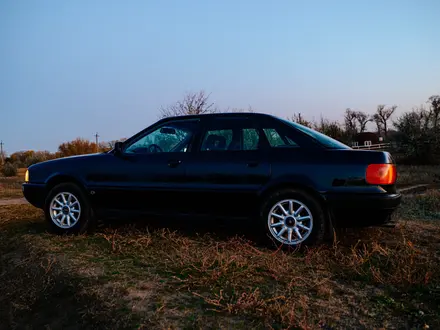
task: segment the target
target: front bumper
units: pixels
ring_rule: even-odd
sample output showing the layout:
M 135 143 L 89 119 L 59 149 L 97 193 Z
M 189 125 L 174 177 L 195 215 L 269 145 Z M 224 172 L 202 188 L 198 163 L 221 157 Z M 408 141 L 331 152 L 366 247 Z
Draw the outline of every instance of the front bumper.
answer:
M 330 194 L 326 196 L 327 203 L 335 225 L 337 226 L 350 227 L 379 226 L 387 224 L 391 221 L 391 216 L 400 204 L 402 198 L 401 194 L 395 193 L 397 194 Z
M 46 186 L 43 184 L 27 183 L 23 183 L 22 186 L 23 195 L 29 203 L 38 208 L 44 208 L 44 206 L 46 195 Z

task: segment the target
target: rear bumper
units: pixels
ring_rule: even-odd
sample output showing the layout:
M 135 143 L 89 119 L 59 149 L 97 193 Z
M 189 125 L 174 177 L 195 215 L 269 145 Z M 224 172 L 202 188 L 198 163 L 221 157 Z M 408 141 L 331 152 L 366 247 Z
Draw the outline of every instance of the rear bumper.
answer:
M 44 206 L 46 195 L 46 186 L 43 184 L 28 183 L 24 183 L 22 186 L 23 195 L 29 203 L 38 208 L 43 208 Z
M 395 194 L 330 194 L 326 196 L 326 199 L 333 218 L 333 221 L 336 226 L 351 227 L 357 227 L 385 225 L 391 221 L 391 216 L 400 204 L 402 195 L 397 193 Z

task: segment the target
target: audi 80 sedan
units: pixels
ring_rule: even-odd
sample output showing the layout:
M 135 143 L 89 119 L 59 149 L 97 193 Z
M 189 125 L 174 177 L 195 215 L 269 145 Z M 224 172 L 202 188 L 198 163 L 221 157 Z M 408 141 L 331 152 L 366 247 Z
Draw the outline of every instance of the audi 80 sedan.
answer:
M 355 150 L 340 142 L 307 127 L 268 114 L 250 113 L 228 113 L 181 116 L 162 119 L 123 142 L 117 142 L 113 150 L 105 153 L 69 157 L 43 162 L 29 167 L 22 189 L 25 197 L 32 205 L 44 210 L 46 221 L 52 231 L 62 234 L 83 233 L 94 225 L 97 219 L 127 215 L 200 216 L 209 219 L 227 217 L 236 221 L 248 219 L 267 239 L 290 246 L 318 244 L 327 232 L 332 231 L 335 226 L 349 227 L 386 225 L 392 223 L 391 216 L 401 202 L 401 196 L 396 190 L 396 166 L 391 154 L 383 151 Z

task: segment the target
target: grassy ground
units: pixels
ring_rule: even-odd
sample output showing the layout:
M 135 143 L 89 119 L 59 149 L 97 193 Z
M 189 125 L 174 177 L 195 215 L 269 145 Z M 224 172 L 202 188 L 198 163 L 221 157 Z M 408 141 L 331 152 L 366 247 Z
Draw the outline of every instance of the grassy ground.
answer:
M 440 166 L 416 166 L 402 165 L 398 165 L 397 168 L 398 175 L 397 184 L 400 186 L 408 186 L 420 184 L 440 184 Z
M 21 189 L 21 185 L 23 182 L 23 178 L 19 177 L 0 177 L 0 198 L 10 198 L 23 197 L 22 191 Z
M 439 190 L 429 190 L 423 194 L 407 195 L 403 195 L 403 198 L 401 206 L 397 212 L 397 216 L 401 218 L 409 219 L 414 220 L 418 219 L 435 220 L 440 220 L 440 194 Z
M 25 328 L 32 324 L 35 328 L 93 328 L 112 329 L 189 328 L 360 329 L 440 328 L 440 222 L 430 221 L 440 213 L 440 193 L 432 191 L 425 196 L 408 196 L 398 214 L 401 220 L 396 229 L 339 230 L 335 243 L 293 253 L 288 251 L 268 249 L 254 244 L 246 224 L 235 228 L 226 222 L 209 226 L 205 223 L 154 220 L 128 225 L 114 223 L 91 234 L 74 237 L 59 237 L 48 234 L 40 211 L 26 205 L 0 207 L 0 320 L 0 328 Z

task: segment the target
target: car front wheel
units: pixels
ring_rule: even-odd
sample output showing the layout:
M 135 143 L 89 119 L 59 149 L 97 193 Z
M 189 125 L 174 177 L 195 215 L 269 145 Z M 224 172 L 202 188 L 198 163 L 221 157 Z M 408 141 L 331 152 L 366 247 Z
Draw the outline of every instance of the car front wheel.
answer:
M 318 201 L 311 195 L 301 190 L 293 189 L 286 189 L 271 194 L 267 199 L 262 209 L 261 220 L 265 230 L 266 235 L 277 245 L 283 244 L 286 247 L 295 247 L 303 245 L 313 245 L 322 242 L 325 230 L 325 225 L 326 217 Z
M 93 222 L 92 211 L 89 203 L 82 189 L 75 184 L 71 183 L 63 183 L 52 188 L 47 197 L 45 204 L 45 217 L 51 230 L 52 231 L 59 234 L 77 234 L 82 233 L 89 229 Z

